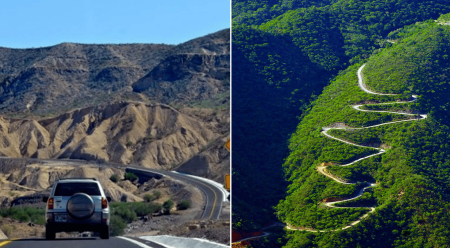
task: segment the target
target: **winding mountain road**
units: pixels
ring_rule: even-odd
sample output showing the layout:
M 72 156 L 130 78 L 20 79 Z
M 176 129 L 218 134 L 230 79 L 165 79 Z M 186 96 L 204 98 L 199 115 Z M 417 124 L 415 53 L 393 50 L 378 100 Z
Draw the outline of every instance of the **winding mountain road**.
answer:
M 242 239 L 234 242 L 232 243 L 235 244 L 246 241 L 254 239 L 256 239 L 268 236 L 272 233 L 269 232 L 263 232 L 263 234 L 261 235 L 245 238 Z M 276 223 L 269 226 L 263 228 L 260 230 L 265 230 L 270 228 L 272 227 L 279 226 L 284 227 L 286 226 L 282 223 Z
M 82 160 L 50 159 L 27 159 L 38 161 L 44 165 L 57 166 L 69 165 L 73 166 L 88 165 L 99 167 L 110 167 L 137 170 L 170 177 L 175 180 L 182 181 L 198 188 L 205 196 L 205 204 L 200 219 L 205 220 L 214 220 L 219 219 L 222 208 L 222 202 L 227 200 L 227 192 L 220 187 L 219 184 L 206 179 L 193 176 L 181 173 L 152 169 L 141 167 L 132 167 L 120 164 L 107 162 L 98 164 Z M 137 238 L 125 237 L 113 237 L 107 240 L 103 240 L 98 238 L 61 238 L 54 240 L 46 240 L 42 238 L 31 238 L 0 240 L 0 247 L 59 247 L 63 246 L 68 247 L 109 247 L 152 248 L 168 248 L 172 246 Z M 12 158 L 0 157 L 0 159 L 5 159 L 20 160 L 20 158 Z M 218 245 L 216 247 L 223 247 Z
M 216 184 L 192 176 L 187 174 L 179 173 L 175 172 L 152 169 L 140 167 L 126 167 L 136 170 L 146 171 L 171 177 L 171 178 L 185 182 L 194 186 L 201 190 L 205 195 L 206 202 L 203 213 L 201 218 L 206 220 L 210 219 L 215 220 L 219 219 L 221 213 L 222 207 L 222 203 L 227 197 L 222 189 L 218 188 Z
M 326 137 L 340 141 L 354 146 L 368 148 L 378 150 L 379 152 L 355 160 L 347 164 L 339 165 L 337 166 L 348 166 L 369 158 L 375 156 L 380 155 L 386 152 L 386 150 L 357 144 L 335 137 L 327 133 L 330 130 L 336 129 L 351 130 L 358 130 L 371 128 L 402 122 L 422 120 L 427 118 L 426 114 L 419 115 L 401 112 L 384 111 L 360 109 L 363 105 L 355 105 L 352 106 L 355 110 L 367 112 L 390 113 L 411 116 L 416 116 L 419 118 L 390 122 L 359 128 L 339 128 L 323 127 L 322 132 Z M 344 227 L 333 230 L 316 230 L 308 228 L 300 228 L 294 227 L 288 224 L 286 228 L 290 230 L 299 230 L 313 232 L 325 232 L 342 230 L 350 228 L 354 226 L 364 219 L 368 217 L 370 213 L 375 211 L 375 207 L 364 207 L 370 209 L 370 212 L 360 217 L 360 218 Z M 347 199 L 338 201 L 328 202 L 324 204 L 328 207 L 339 208 L 357 208 L 355 207 L 344 207 L 334 206 L 334 204 L 354 200 L 362 196 L 365 190 L 371 187 L 375 187 L 377 185 L 372 183 L 360 189 L 354 197 Z M 366 64 L 364 64 L 357 70 L 358 84 L 361 89 L 368 94 L 381 95 L 399 95 L 397 94 L 389 94 L 377 93 L 369 90 L 364 83 L 362 71 Z M 356 183 L 347 182 L 331 174 L 326 171 L 326 166 L 318 166 L 317 171 L 325 176 L 330 178 L 336 182 L 348 185 Z M 418 96 L 412 95 L 413 100 L 409 101 L 372 104 L 364 104 L 367 105 L 378 105 L 395 104 L 408 103 L 416 101 Z
M 251 237 L 245 238 L 235 242 L 232 243 L 235 244 L 246 241 L 254 239 L 256 239 L 268 236 L 269 235 L 271 234 L 267 232 L 263 232 L 263 234 L 258 236 Z
M 204 179 L 186 174 L 169 171 L 166 171 L 141 167 L 132 167 L 122 164 L 109 162 L 101 163 L 97 163 L 90 161 L 71 159 L 45 159 L 27 158 L 27 160 L 36 161 L 44 164 L 42 165 L 58 166 L 62 166 L 66 165 L 75 166 L 88 165 L 98 167 L 109 167 L 126 169 L 127 168 L 143 171 L 170 177 L 176 180 L 179 180 L 194 186 L 200 190 L 205 196 L 205 203 L 203 212 L 200 219 L 206 220 L 210 219 L 213 220 L 217 220 L 221 214 L 223 201 L 227 201 L 228 196 L 226 191 L 218 186 L 218 183 L 213 182 L 210 180 Z M 0 157 L 0 159 L 23 160 L 23 158 L 18 158 Z

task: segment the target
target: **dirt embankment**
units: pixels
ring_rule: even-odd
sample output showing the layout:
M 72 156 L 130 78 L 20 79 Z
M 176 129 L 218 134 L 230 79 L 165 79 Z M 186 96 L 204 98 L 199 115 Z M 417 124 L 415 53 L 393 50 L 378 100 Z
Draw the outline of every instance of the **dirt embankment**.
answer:
M 160 191 L 161 197 L 155 201 L 161 204 L 170 198 L 176 203 L 186 200 L 192 202 L 190 210 L 182 213 L 191 212 L 192 218 L 201 214 L 202 204 L 204 200 L 202 194 L 197 188 L 185 183 L 176 180 L 172 180 L 170 177 L 153 178 L 141 183 L 137 180 L 133 182 L 123 179 L 125 173 L 123 168 L 104 167 L 93 164 L 79 164 L 79 162 L 70 164 L 70 161 L 33 161 L 23 162 L 14 166 L 7 166 L 17 161 L 25 161 L 27 160 L 9 159 L 0 159 L 0 165 L 5 164 L 0 171 L 0 184 L 2 188 L 0 192 L 0 206 L 8 207 L 12 204 L 35 204 L 39 205 L 42 195 L 48 194 L 53 184 L 57 179 L 64 178 L 97 178 L 102 185 L 107 195 L 111 197 L 113 201 L 125 201 L 130 202 L 139 201 L 143 201 L 146 194 L 151 194 L 155 191 Z M 119 181 L 115 182 L 111 181 L 111 175 L 117 175 Z
M 125 197 L 129 201 L 142 201 L 142 198 L 133 194 L 133 192 L 114 183 L 109 179 L 113 174 L 117 174 L 121 179 L 124 173 L 122 169 L 113 168 L 97 167 L 93 165 L 68 165 L 66 161 L 44 162 L 29 161 L 29 163 L 20 165 L 12 166 L 8 168 L 4 167 L 0 173 L 0 184 L 2 188 L 0 192 L 0 205 L 4 207 L 9 207 L 15 200 L 14 204 L 31 203 L 40 203 L 39 200 L 43 194 L 48 194 L 51 187 L 56 180 L 60 178 L 72 178 L 76 177 L 97 178 L 105 189 L 105 193 L 110 196 L 113 200 L 118 201 Z M 6 159 L 12 163 L 22 161 L 20 160 Z M 5 161 L 5 159 L 0 159 L 0 161 Z
M 22 223 L 16 220 L 8 218 L 0 218 L 0 239 L 27 238 L 45 237 L 45 227 L 42 225 L 33 224 L 29 223 Z M 2 238 L 2 232 L 4 235 Z

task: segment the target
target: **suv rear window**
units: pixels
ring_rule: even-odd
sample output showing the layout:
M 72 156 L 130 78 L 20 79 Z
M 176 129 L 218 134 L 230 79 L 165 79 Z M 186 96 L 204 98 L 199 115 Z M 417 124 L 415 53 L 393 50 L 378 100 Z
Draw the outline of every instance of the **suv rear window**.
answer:
M 75 183 L 58 183 L 55 192 L 54 196 L 71 196 L 77 193 L 85 193 L 92 196 L 101 196 L 101 194 L 97 183 L 82 183 L 79 182 Z

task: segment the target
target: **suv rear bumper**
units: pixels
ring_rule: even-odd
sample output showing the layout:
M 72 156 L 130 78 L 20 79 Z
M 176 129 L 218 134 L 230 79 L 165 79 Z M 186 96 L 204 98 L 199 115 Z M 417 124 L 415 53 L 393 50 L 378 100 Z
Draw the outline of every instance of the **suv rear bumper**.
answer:
M 81 232 L 85 231 L 100 232 L 101 229 L 107 227 L 106 223 L 95 224 L 75 223 L 59 223 L 49 222 L 48 221 L 47 226 L 56 232 Z
M 94 212 L 90 218 L 83 220 L 74 219 L 69 215 L 65 212 L 48 211 L 47 216 L 47 220 L 46 222 L 47 226 L 57 232 L 85 231 L 99 231 L 103 227 L 109 226 L 109 212 Z M 67 222 L 55 222 L 55 214 L 63 214 L 67 216 Z

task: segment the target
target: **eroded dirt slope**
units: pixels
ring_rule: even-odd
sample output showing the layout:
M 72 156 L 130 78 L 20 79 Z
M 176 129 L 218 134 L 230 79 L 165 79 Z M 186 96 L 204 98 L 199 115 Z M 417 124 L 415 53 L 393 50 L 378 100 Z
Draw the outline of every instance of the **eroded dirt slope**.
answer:
M 160 104 L 147 105 L 140 103 L 121 102 L 94 108 L 79 109 L 51 119 L 41 120 L 19 120 L 0 118 L 0 152 L 2 156 L 19 158 L 24 157 L 40 158 L 44 159 L 55 158 L 77 159 L 116 162 L 124 164 L 134 163 L 145 167 L 163 169 L 170 169 L 191 158 L 204 149 L 208 144 L 221 136 L 223 131 L 219 129 L 219 120 L 207 122 L 180 112 L 168 106 Z

